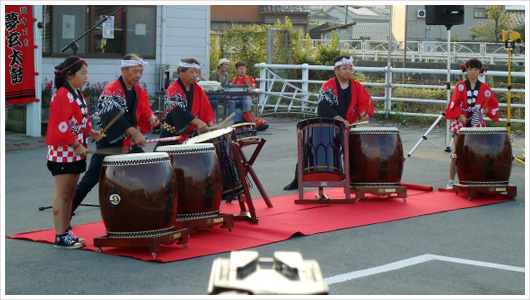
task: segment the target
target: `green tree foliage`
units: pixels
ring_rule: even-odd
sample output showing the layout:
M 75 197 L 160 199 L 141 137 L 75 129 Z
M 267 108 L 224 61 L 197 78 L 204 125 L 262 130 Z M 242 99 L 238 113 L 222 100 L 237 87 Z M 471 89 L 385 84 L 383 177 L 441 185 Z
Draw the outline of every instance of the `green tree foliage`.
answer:
M 276 64 L 301 64 L 305 63 L 313 65 L 333 65 L 333 58 L 344 53 L 338 47 L 339 38 L 338 33 L 333 32 L 330 45 L 312 44 L 308 34 L 304 35 L 303 30 L 294 31 L 292 23 L 287 16 L 284 22 L 278 21 L 273 25 L 257 25 L 245 26 L 233 23 L 231 29 L 221 32 L 211 32 L 211 47 L 210 60 L 211 70 L 215 69 L 220 58 L 225 57 L 230 60 L 230 74 L 232 77 L 235 70 L 235 63 L 239 61 L 244 61 L 247 65 L 247 74 L 255 77 L 259 76 L 259 70 L 253 66 L 259 63 L 266 63 L 268 60 L 268 29 L 274 29 L 273 34 L 273 45 L 272 62 Z
M 478 40 L 491 41 L 498 42 L 502 40 L 502 30 L 513 30 L 513 26 L 510 21 L 513 17 L 513 15 L 506 12 L 503 8 L 503 6 L 497 5 L 491 6 L 486 6 L 486 15 L 488 16 L 488 20 L 478 25 L 470 27 L 470 31 L 472 32 L 471 37 L 474 40 Z

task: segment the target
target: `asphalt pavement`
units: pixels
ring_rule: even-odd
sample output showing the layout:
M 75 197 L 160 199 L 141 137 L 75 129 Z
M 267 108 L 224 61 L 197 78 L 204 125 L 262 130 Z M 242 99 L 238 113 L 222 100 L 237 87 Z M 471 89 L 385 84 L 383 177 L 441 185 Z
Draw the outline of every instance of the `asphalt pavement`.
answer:
M 525 286 L 525 253 L 526 234 L 525 177 L 524 166 L 514 161 L 509 183 L 516 185 L 518 195 L 514 201 L 446 212 L 306 236 L 296 236 L 284 241 L 253 248 L 263 257 L 271 257 L 275 251 L 300 251 L 305 259 L 313 259 L 319 262 L 324 277 L 343 276 L 346 280 L 328 285 L 330 295 L 354 295 L 361 299 L 363 295 L 379 295 L 383 297 L 397 295 L 435 295 L 449 298 L 453 295 L 509 295 L 528 296 Z M 229 252 L 168 263 L 144 262 L 136 259 L 103 254 L 91 251 L 55 249 L 51 244 L 9 239 L 2 239 L 5 246 L 5 289 L 2 293 L 9 296 L 22 295 L 41 296 L 60 295 L 74 298 L 79 295 L 96 295 L 103 298 L 125 295 L 154 295 L 150 297 L 173 295 L 207 295 L 207 288 L 213 259 L 220 257 L 229 258 Z M 54 228 L 50 210 L 39 211 L 38 207 L 51 205 L 54 193 L 53 178 L 46 167 L 46 149 L 43 138 L 34 138 L 8 132 L 5 136 L 5 169 L 3 207 L 5 212 L 4 227 L 5 235 L 50 228 Z M 295 193 L 281 189 L 293 179 L 296 160 L 296 120 L 271 120 L 269 129 L 258 134 L 267 141 L 254 165 L 255 170 L 270 197 Z M 440 129 L 434 129 L 405 162 L 402 182 L 428 185 L 438 188 L 445 187 L 448 175 L 449 154 L 445 152 L 445 133 Z M 369 126 L 394 126 L 399 128 L 405 155 L 415 146 L 427 128 L 393 124 L 377 121 Z M 73 219 L 73 225 L 101 221 L 99 208 L 81 206 Z M 526 137 L 516 134 L 513 138 L 514 155 L 522 156 Z M 98 204 L 97 186 L 83 202 Z M 254 199 L 261 198 L 255 187 L 251 192 Z M 153 143 L 145 148 L 152 151 Z M 400 266 L 393 269 L 387 266 Z

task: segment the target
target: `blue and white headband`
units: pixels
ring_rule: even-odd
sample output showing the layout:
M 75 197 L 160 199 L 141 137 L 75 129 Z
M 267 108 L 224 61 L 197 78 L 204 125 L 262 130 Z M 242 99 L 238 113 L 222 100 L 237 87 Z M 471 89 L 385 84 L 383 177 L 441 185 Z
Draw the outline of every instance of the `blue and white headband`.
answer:
M 201 66 L 198 64 L 194 63 L 190 63 L 182 61 L 179 62 L 179 67 L 186 68 L 190 68 L 201 69 Z
M 340 67 L 342 65 L 349 65 L 353 66 L 353 57 L 349 56 L 351 57 L 347 58 L 343 57 L 341 60 L 336 62 L 334 66 L 336 67 Z
M 149 65 L 149 63 L 148 62 L 143 60 L 144 59 L 141 59 L 137 60 L 122 60 L 121 62 L 121 66 L 124 67 L 142 66 L 145 67 Z

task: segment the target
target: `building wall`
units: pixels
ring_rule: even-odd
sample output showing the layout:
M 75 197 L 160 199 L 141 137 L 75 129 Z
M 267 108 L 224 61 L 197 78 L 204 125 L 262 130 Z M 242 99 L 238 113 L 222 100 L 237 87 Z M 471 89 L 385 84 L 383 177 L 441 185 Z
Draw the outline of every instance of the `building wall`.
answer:
M 408 5 L 407 20 L 408 20 L 407 27 L 407 40 L 433 40 L 442 41 L 447 40 L 447 28 L 443 25 L 426 25 L 426 18 L 418 18 L 417 11 L 425 9 L 425 5 Z M 464 5 L 464 24 L 460 25 L 455 25 L 451 27 L 451 39 L 470 40 L 471 33 L 469 30 L 470 26 L 475 26 L 489 19 L 478 19 L 474 18 L 474 8 L 485 8 L 485 5 Z
M 212 21 L 230 21 L 232 20 L 240 22 L 242 21 L 261 22 L 263 18 L 259 11 L 259 5 L 211 5 L 211 17 Z
M 165 6 L 166 14 L 166 32 L 165 63 L 171 65 L 176 65 L 181 58 L 191 56 L 196 58 L 203 63 L 203 70 L 209 70 L 210 28 L 210 7 L 202 5 L 191 5 L 173 6 L 169 5 Z M 147 84 L 147 91 L 151 94 L 160 90 L 160 67 L 162 60 L 161 54 L 162 36 L 162 6 L 157 6 L 156 53 L 156 59 L 148 59 L 149 66 L 145 68 L 141 82 Z M 93 83 L 116 80 L 121 74 L 121 60 L 108 58 L 86 58 L 89 68 L 89 83 Z M 43 78 L 43 82 L 53 80 L 54 76 L 53 74 L 54 66 L 63 61 L 64 57 L 43 57 L 42 70 Z
M 406 5 L 394 5 L 392 8 L 392 31 L 393 39 L 398 41 L 402 41 L 405 40 L 405 32 L 406 32 L 405 28 L 406 18 L 405 20 L 406 14 Z

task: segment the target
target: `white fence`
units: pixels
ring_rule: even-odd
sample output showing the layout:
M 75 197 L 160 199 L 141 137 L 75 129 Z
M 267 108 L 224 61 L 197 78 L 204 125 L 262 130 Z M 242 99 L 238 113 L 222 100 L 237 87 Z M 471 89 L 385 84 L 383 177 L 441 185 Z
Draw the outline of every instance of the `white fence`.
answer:
M 316 116 L 318 94 L 310 92 L 310 85 L 321 85 L 325 81 L 315 80 L 309 80 L 309 71 L 333 71 L 333 66 L 321 66 L 304 64 L 300 65 L 278 65 L 261 63 L 254 66 L 260 69 L 259 87 L 262 92 L 259 98 L 258 109 L 258 115 L 299 114 L 306 116 Z M 360 82 L 365 86 L 379 86 L 384 87 L 385 93 L 383 97 L 371 97 L 375 101 L 384 101 L 384 110 L 375 112 L 381 114 L 395 114 L 426 117 L 438 117 L 440 114 L 409 112 L 399 112 L 393 111 L 392 102 L 430 103 L 447 104 L 449 100 L 406 98 L 392 97 L 392 89 L 399 87 L 408 88 L 441 89 L 446 90 L 446 85 L 401 84 L 394 82 L 394 75 L 402 73 L 427 74 L 447 74 L 448 70 L 438 69 L 425 69 L 395 68 L 388 66 L 386 67 L 354 67 L 354 72 L 368 72 L 384 74 L 384 82 Z M 302 79 L 286 79 L 277 74 L 283 70 L 302 70 Z M 489 71 L 482 76 L 508 76 L 508 72 Z M 511 77 L 525 77 L 525 72 L 512 72 Z M 493 88 L 493 92 L 507 92 L 507 88 Z M 511 104 L 511 108 L 525 108 L 525 104 Z M 451 75 L 462 75 L 461 70 L 450 70 Z M 524 89 L 512 89 L 511 93 L 525 93 Z M 511 119 L 511 122 L 524 123 L 525 119 Z M 506 107 L 507 103 L 500 103 L 499 107 Z M 505 117 L 499 121 L 507 121 Z
M 446 62 L 447 58 L 447 41 L 406 41 L 406 52 L 405 50 L 405 41 L 392 41 L 391 48 L 391 56 L 393 61 L 402 60 L 406 54 L 406 61 L 417 62 Z M 451 41 L 451 46 L 450 63 L 456 63 L 465 62 L 471 57 L 477 58 L 490 65 L 507 65 L 508 61 L 508 55 L 503 43 L 471 42 L 459 42 Z M 340 40 L 338 47 L 363 60 L 370 60 L 387 59 L 388 55 L 388 41 L 382 40 Z M 522 45 L 517 45 L 511 59 L 512 64 L 521 64 L 525 62 L 525 55 L 520 52 L 526 46 Z M 331 40 L 312 39 L 312 44 L 319 43 L 327 46 Z

